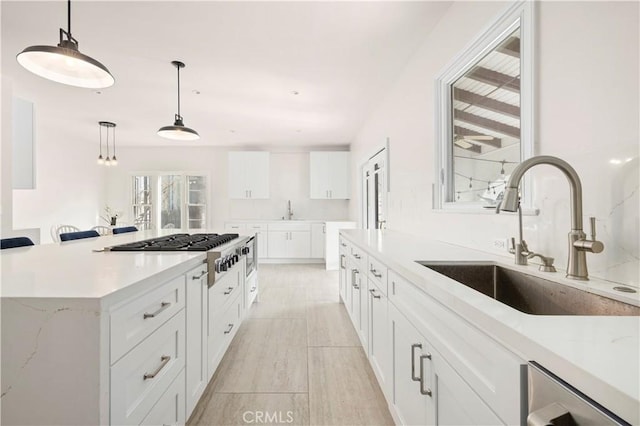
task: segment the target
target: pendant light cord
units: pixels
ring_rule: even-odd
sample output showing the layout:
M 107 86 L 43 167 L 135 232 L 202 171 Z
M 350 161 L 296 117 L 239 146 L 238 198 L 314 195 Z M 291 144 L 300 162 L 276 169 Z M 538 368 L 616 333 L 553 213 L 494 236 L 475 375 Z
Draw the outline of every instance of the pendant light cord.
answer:
M 177 74 L 178 82 L 177 86 L 178 90 L 178 95 L 177 97 L 178 101 L 178 109 L 177 114 L 180 119 L 182 118 L 180 112 L 180 69 L 180 65 L 176 66 L 177 70 Z
M 109 159 L 110 158 L 109 153 L 109 146 L 108 142 L 109 138 L 108 139 L 109 132 L 109 128 L 110 127 L 106 126 L 106 135 L 107 135 L 106 139 L 107 143 L 106 142 L 107 152 L 107 159 Z
M 100 123 L 99 127 L 99 131 L 100 149 L 100 157 L 102 157 L 102 126 Z
M 115 138 L 115 126 L 113 129 L 113 156 L 115 159 L 116 155 Z
M 68 36 L 70 39 L 72 38 L 71 33 L 71 0 L 68 0 Z

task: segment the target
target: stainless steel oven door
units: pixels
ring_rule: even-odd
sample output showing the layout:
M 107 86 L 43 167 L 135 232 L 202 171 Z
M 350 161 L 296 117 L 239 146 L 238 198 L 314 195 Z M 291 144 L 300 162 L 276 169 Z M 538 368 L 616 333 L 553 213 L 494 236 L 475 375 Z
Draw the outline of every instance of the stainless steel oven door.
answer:
M 257 236 L 254 236 L 246 242 L 244 247 L 243 254 L 245 254 L 246 264 L 246 276 L 248 277 L 253 271 L 257 269 Z

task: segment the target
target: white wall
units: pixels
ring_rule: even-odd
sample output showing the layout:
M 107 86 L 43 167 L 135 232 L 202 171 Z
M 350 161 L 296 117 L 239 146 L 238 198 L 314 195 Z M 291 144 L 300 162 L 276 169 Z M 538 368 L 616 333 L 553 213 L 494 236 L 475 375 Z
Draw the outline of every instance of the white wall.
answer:
M 587 225 L 589 216 L 596 216 L 598 223 L 598 238 L 606 244 L 602 254 L 587 254 L 590 275 L 614 281 L 639 286 L 639 125 L 639 6 L 637 2 L 608 2 L 538 2 L 536 52 L 537 121 L 535 153 L 561 157 L 570 163 L 581 176 L 584 194 L 583 211 Z M 517 219 L 512 215 L 441 213 L 432 210 L 432 184 L 434 180 L 434 80 L 445 66 L 506 7 L 503 3 L 485 2 L 455 2 L 407 65 L 390 91 L 368 119 L 352 145 L 353 189 L 359 185 L 358 166 L 390 137 L 391 191 L 389 195 L 388 228 L 493 252 L 492 239 L 517 236 Z M 525 237 L 531 249 L 556 258 L 559 272 L 565 269 L 567 255 L 567 234 L 570 229 L 568 185 L 563 175 L 547 165 L 532 170 L 535 204 L 541 211 L 539 216 L 525 217 Z M 350 204 L 351 219 L 359 218 L 360 201 L 354 199 Z
M 228 171 L 227 166 L 229 148 L 211 147 L 155 147 L 151 148 L 125 147 L 118 149 L 119 166 L 107 169 L 107 202 L 114 210 L 126 212 L 129 216 L 122 219 L 131 222 L 130 201 L 130 177 L 133 173 L 149 171 L 188 171 L 209 173 L 209 199 L 208 222 L 213 229 L 221 229 L 226 221 L 236 219 L 279 219 L 287 213 L 287 201 L 291 200 L 295 219 L 315 219 L 344 220 L 348 214 L 348 200 L 309 200 L 309 152 L 299 149 L 279 149 L 270 153 L 270 200 L 232 200 L 228 199 L 227 182 Z

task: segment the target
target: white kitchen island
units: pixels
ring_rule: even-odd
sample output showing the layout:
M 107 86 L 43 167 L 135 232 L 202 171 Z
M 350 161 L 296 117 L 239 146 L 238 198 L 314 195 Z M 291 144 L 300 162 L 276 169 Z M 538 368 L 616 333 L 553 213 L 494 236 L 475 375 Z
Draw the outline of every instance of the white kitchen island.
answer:
M 97 252 L 105 247 L 177 232 L 173 230 L 139 232 L 6 250 L 1 254 L 2 376 L 2 424 L 142 424 L 183 423 L 188 415 L 189 379 L 203 381 L 193 386 L 203 389 L 214 371 L 207 371 L 206 348 L 213 345 L 207 335 L 220 328 L 220 337 L 213 344 L 217 351 L 213 362 L 219 361 L 247 310 L 244 304 L 244 265 L 240 262 L 225 276 L 238 278 L 235 286 L 240 289 L 222 297 L 207 291 L 205 252 Z M 215 323 L 207 333 L 207 302 L 220 308 L 220 320 L 235 323 L 235 329 L 227 331 Z M 199 363 L 186 364 L 200 350 Z M 203 314 L 194 319 L 192 314 L 203 310 Z

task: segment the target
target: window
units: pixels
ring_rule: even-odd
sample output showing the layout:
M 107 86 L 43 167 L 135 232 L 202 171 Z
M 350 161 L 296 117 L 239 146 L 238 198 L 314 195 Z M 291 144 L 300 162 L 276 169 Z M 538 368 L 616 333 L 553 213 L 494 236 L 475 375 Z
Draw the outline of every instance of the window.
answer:
M 140 229 L 152 229 L 156 228 L 167 229 L 193 229 L 206 228 L 207 204 L 207 177 L 203 174 L 173 173 L 160 174 L 154 173 L 137 174 L 132 177 L 132 205 L 134 224 Z

